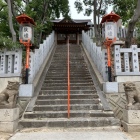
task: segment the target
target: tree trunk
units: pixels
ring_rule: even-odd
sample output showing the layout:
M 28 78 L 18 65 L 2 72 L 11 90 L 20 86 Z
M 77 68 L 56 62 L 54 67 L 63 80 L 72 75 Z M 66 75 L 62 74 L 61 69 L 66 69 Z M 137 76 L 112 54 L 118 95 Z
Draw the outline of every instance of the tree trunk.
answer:
M 46 15 L 45 15 L 48 8 L 49 0 L 48 2 L 44 1 L 44 6 L 43 4 L 44 10 L 44 12 L 42 14 L 41 21 L 42 19 L 41 23 L 43 24 L 45 20 L 46 16 L 45 18 Z M 42 31 L 40 31 L 39 36 L 39 40 L 38 44 L 40 44 L 42 37 Z
M 8 13 L 9 25 L 12 36 L 13 43 L 14 42 L 16 42 L 16 33 L 13 26 L 12 16 L 12 12 L 11 5 L 11 3 L 12 5 L 11 0 L 7 0 L 8 8 Z
M 131 44 L 131 40 L 133 37 L 133 33 L 135 26 L 135 25 L 138 20 L 140 16 L 140 9 L 139 11 L 140 7 L 140 0 L 138 0 L 136 9 L 133 16 L 132 17 L 128 25 L 128 29 L 126 37 L 125 46 L 125 47 L 129 48 Z
M 97 2 L 98 1 L 94 0 L 94 12 L 93 16 L 94 22 L 94 28 L 96 41 L 97 46 L 100 46 L 101 44 L 100 37 L 99 28 L 99 24 L 97 25 L 98 12 L 97 7 Z

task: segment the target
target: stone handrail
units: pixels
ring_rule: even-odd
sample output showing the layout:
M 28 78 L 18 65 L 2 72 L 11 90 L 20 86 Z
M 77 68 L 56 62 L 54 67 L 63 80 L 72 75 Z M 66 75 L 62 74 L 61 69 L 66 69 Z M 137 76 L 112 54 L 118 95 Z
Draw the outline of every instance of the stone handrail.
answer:
M 35 49 L 35 52 L 31 52 L 30 55 L 30 64 L 29 79 L 29 83 L 30 85 L 33 81 L 36 75 L 45 59 L 50 50 L 53 45 L 54 41 L 54 32 L 53 32 L 46 38 L 47 39 L 43 41 L 43 44 L 40 44 L 40 45 L 39 49 Z
M 126 34 L 128 29 L 127 28 L 119 27 L 117 30 L 118 39 L 119 38 L 126 38 Z M 91 27 L 89 31 L 87 33 L 90 38 L 94 38 L 95 36 L 95 34 L 94 27 Z M 135 29 L 133 33 L 133 37 L 138 37 L 138 33 L 136 29 Z M 102 29 L 102 36 L 104 39 L 105 36 L 105 32 L 103 27 Z
M 88 34 L 83 31 L 82 34 L 82 41 L 92 60 L 96 66 L 102 77 L 103 77 L 104 81 L 108 81 L 107 74 L 108 76 L 107 71 L 107 53 L 106 49 L 101 49 L 101 47 L 97 47 L 95 42 L 94 44 L 92 38 L 91 40 Z

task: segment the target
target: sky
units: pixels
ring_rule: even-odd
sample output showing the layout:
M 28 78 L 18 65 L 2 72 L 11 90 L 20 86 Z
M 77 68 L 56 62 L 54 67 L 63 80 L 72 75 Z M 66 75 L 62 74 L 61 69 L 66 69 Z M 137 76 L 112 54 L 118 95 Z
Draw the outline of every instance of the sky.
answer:
M 92 21 L 93 17 L 93 14 L 92 14 L 89 16 L 84 16 L 84 11 L 78 14 L 77 12 L 74 4 L 75 0 L 69 0 L 70 10 L 71 15 L 72 19 L 91 19 Z M 112 10 L 112 8 L 110 7 L 107 12 L 108 13 L 110 13 Z

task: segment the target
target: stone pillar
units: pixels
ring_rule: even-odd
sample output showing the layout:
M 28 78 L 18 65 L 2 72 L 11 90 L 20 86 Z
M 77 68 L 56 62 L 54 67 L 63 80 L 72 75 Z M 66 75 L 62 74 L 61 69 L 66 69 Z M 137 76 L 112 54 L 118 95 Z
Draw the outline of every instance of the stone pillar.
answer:
M 57 42 L 58 36 L 56 30 L 55 33 L 55 40 L 57 46 Z
M 18 125 L 19 115 L 19 108 L 13 108 L 11 109 L 0 109 L 0 121 L 1 119 L 0 124 L 0 131 L 4 132 L 8 132 L 6 133 L 11 132 L 9 133 L 16 131 Z
M 76 38 L 76 44 L 79 45 L 79 33 L 77 31 Z
M 124 128 L 125 131 L 128 132 L 140 132 L 140 110 L 128 110 L 124 109 L 123 112 L 123 119 L 122 124 Z

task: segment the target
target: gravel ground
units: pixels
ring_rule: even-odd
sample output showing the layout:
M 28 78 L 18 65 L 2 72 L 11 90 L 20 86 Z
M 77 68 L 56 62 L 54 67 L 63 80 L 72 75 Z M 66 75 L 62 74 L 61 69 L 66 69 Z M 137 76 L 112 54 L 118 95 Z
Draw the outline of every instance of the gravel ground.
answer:
M 140 132 L 132 132 L 130 133 L 122 132 L 121 128 L 116 130 L 117 129 L 111 129 L 110 131 L 110 128 L 106 129 L 102 128 L 95 129 L 91 128 L 66 129 L 61 129 L 57 128 L 53 129 L 39 128 L 31 128 L 29 129 L 24 129 L 20 131 L 18 131 L 13 134 L 8 133 L 4 133 L 0 132 L 0 140 L 32 140 L 30 139 L 39 140 L 59 140 L 59 137 L 57 136 L 60 136 L 60 140 L 86 140 L 84 139 L 91 140 L 89 139 L 96 140 L 101 140 L 104 138 L 108 138 L 103 140 L 140 140 Z M 92 139 L 93 136 L 96 139 Z M 52 139 L 51 137 L 52 135 Z M 46 138 L 47 136 L 47 139 Z M 62 137 L 64 138 L 61 138 Z

